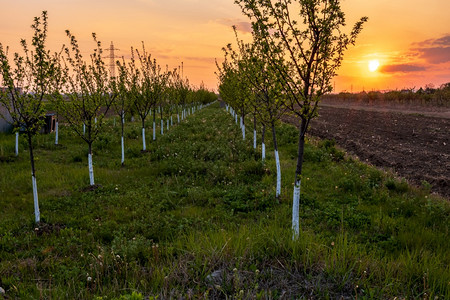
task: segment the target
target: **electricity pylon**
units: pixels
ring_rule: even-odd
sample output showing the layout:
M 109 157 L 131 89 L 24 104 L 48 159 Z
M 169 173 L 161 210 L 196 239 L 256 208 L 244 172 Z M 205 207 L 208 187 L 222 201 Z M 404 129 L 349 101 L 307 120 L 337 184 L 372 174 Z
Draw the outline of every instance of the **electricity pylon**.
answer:
M 110 72 L 111 77 L 115 77 L 115 55 L 114 51 L 117 50 L 121 50 L 119 49 L 114 48 L 113 42 L 111 40 L 111 44 L 109 48 L 109 56 L 103 58 L 109 58 L 110 60 L 109 64 Z

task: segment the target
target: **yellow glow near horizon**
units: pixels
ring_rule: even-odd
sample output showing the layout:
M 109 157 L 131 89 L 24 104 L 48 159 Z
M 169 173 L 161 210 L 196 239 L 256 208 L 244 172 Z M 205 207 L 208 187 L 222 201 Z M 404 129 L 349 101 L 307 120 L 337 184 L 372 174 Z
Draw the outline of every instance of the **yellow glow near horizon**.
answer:
M 0 13 L 0 42 L 4 47 L 9 46 L 9 53 L 21 52 L 20 39 L 24 38 L 29 42 L 32 35 L 31 25 L 34 17 L 39 16 L 42 10 L 47 10 L 49 18 L 48 47 L 51 52 L 58 51 L 69 42 L 64 30 L 69 29 L 77 38 L 84 56 L 88 57 L 95 45 L 90 35 L 94 31 L 105 48 L 109 46 L 112 40 L 116 49 L 115 55 L 129 59 L 131 47 L 140 49 L 143 40 L 147 49 L 161 66 L 169 65 L 169 69 L 175 68 L 184 62 L 184 74 L 195 87 L 204 82 L 208 88 L 217 89 L 217 81 L 215 60 L 222 62 L 225 53 L 220 49 L 230 43 L 235 47 L 235 36 L 231 26 L 238 25 L 239 38 L 251 42 L 250 21 L 233 1 L 215 0 L 179 0 L 161 1 L 153 0 L 107 1 L 89 1 L 21 0 L 17 1 L 4 1 Z M 450 0 L 423 1 L 419 0 L 392 0 L 388 6 L 382 1 L 360 0 L 340 1 L 348 23 L 343 32 L 349 32 L 353 23 L 363 16 L 368 16 L 369 20 L 356 40 L 356 45 L 347 49 L 338 75 L 333 80 L 336 84 L 336 91 L 351 91 L 397 89 L 421 87 L 431 83 L 437 86 L 450 81 L 450 61 L 448 57 L 450 19 L 447 14 L 450 9 Z M 371 60 L 378 61 L 378 67 L 376 62 L 370 67 Z M 105 49 L 104 56 L 109 56 L 109 51 Z
M 380 62 L 377 60 L 372 60 L 370 61 L 369 62 L 368 67 L 370 72 L 375 72 L 378 68 L 380 66 Z

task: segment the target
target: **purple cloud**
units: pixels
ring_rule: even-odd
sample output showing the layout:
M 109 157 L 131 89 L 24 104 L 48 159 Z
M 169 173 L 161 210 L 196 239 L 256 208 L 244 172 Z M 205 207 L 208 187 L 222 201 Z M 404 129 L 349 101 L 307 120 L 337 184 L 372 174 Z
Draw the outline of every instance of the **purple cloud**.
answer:
M 422 66 L 413 65 L 409 64 L 396 64 L 394 65 L 385 65 L 381 67 L 380 68 L 380 72 L 387 73 L 404 73 L 417 72 L 426 70 L 426 68 Z
M 419 56 L 428 62 L 428 63 L 435 64 L 445 63 L 450 61 L 450 33 L 440 38 L 434 39 L 429 39 L 415 44 L 419 46 L 419 48 L 413 49 L 418 52 Z
M 420 57 L 424 58 L 426 61 L 432 64 L 436 64 L 445 63 L 450 61 L 450 47 L 435 47 L 431 48 L 427 48 L 417 49 L 420 53 Z
M 439 46 L 450 46 L 450 34 L 437 39 L 430 39 L 420 42 L 414 43 L 417 45 L 422 47 Z
M 250 22 L 244 21 L 240 21 L 237 19 L 220 19 L 216 21 L 220 24 L 222 24 L 228 26 L 236 26 L 237 31 L 239 31 L 245 33 L 252 33 L 252 25 Z

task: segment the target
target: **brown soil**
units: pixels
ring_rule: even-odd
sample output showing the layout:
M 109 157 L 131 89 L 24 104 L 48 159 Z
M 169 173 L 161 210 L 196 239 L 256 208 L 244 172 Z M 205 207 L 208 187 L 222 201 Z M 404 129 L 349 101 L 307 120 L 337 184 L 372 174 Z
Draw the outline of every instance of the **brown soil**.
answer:
M 425 180 L 432 185 L 432 191 L 440 194 L 445 197 L 450 198 L 450 119 L 444 115 L 436 114 L 425 114 L 421 111 L 408 110 L 407 113 L 401 113 L 393 109 L 372 107 L 370 109 L 361 107 L 343 107 L 326 105 L 321 107 L 319 118 L 313 120 L 309 130 L 309 134 L 325 139 L 334 139 L 337 144 L 349 152 L 357 156 L 362 160 L 382 168 L 392 170 L 400 176 L 405 178 L 415 185 L 420 185 Z M 293 117 L 285 117 L 285 121 L 298 126 L 298 121 Z

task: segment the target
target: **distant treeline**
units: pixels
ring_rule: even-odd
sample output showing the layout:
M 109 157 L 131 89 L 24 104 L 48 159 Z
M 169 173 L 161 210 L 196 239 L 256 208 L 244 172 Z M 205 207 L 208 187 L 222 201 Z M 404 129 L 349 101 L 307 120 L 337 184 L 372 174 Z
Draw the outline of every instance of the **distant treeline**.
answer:
M 357 102 L 363 104 L 379 104 L 383 103 L 416 105 L 429 106 L 450 107 L 450 82 L 442 85 L 438 88 L 434 88 L 432 85 L 428 85 L 424 88 L 421 88 L 417 90 L 413 89 L 398 90 L 385 92 L 377 91 L 364 92 L 356 93 L 342 92 L 338 94 L 331 94 L 323 96 L 323 100 L 326 102 Z

